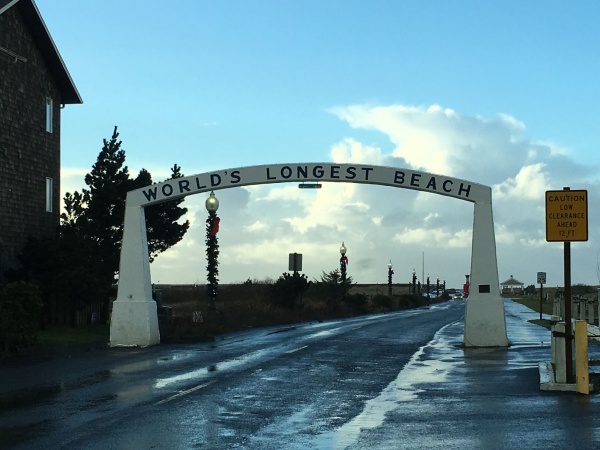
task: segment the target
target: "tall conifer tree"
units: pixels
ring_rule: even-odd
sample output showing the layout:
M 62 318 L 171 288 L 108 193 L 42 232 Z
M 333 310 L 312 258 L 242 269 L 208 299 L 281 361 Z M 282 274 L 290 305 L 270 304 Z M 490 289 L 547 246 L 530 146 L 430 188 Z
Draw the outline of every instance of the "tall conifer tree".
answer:
M 119 134 L 115 126 L 111 139 L 103 141 L 103 147 L 91 172 L 85 176 L 86 187 L 81 192 L 67 193 L 64 199 L 66 212 L 61 215 L 61 232 L 66 236 L 72 233 L 93 242 L 106 279 L 113 281 L 119 269 L 119 260 L 123 229 L 126 196 L 128 191 L 152 184 L 151 174 L 143 168 L 135 179 L 131 178 L 125 162 L 125 151 L 121 148 L 122 142 L 118 139 Z M 183 199 L 147 207 L 145 212 L 148 237 L 149 259 L 153 259 L 159 254 L 180 241 L 189 227 L 189 222 L 179 223 L 178 221 L 188 210 L 179 206 Z M 178 165 L 173 165 L 171 178 L 178 178 L 183 176 Z

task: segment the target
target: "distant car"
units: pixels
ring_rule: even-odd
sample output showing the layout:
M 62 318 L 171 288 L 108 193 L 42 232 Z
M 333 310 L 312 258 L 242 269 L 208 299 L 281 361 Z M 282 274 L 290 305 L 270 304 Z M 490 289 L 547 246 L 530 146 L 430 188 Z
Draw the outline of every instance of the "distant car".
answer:
M 460 292 L 456 292 L 454 295 L 454 299 L 456 300 L 461 299 L 463 299 L 463 294 Z

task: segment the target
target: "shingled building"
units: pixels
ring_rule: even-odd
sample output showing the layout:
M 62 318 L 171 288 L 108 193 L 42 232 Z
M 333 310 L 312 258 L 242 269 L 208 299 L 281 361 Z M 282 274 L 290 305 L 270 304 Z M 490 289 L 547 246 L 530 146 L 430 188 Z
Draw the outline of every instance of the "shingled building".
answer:
M 0 0 L 0 282 L 6 269 L 18 266 L 18 256 L 30 235 L 38 237 L 55 233 L 59 223 L 60 195 L 60 109 L 67 104 L 81 104 L 82 100 L 43 20 L 33 0 Z

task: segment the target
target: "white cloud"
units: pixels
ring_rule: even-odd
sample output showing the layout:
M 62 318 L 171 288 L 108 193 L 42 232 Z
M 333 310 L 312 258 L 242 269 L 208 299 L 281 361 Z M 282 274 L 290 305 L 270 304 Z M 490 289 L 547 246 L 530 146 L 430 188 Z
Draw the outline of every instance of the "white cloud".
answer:
M 402 244 L 420 244 L 426 246 L 440 246 L 447 249 L 460 248 L 466 248 L 471 246 L 472 230 L 459 230 L 454 232 L 450 232 L 441 228 L 433 229 L 417 228 L 419 229 L 406 229 L 401 233 L 395 235 L 394 240 Z
M 516 199 L 539 200 L 544 198 L 545 191 L 550 190 L 549 175 L 543 171 L 546 165 L 542 163 L 535 164 L 522 167 L 518 173 L 513 177 L 506 180 L 494 186 L 493 195 L 495 199 L 500 199 L 509 198 Z
M 523 136 L 525 128 L 521 122 L 506 114 L 501 114 L 491 119 L 465 116 L 450 109 L 435 105 L 428 107 L 410 107 L 399 105 L 372 107 L 361 105 L 355 105 L 345 108 L 335 108 L 332 112 L 353 127 L 372 130 L 378 130 L 386 134 L 394 145 L 393 156 L 403 158 L 413 167 L 433 173 L 444 174 L 487 184 L 496 183 L 496 177 L 487 180 L 480 174 L 491 175 L 496 171 L 513 171 L 523 165 L 529 155 L 523 149 L 527 144 Z
M 403 189 L 345 183 L 324 183 L 321 190 L 303 190 L 292 184 L 253 186 L 219 191 L 221 225 L 219 234 L 220 252 L 220 279 L 222 283 L 277 277 L 287 269 L 288 253 L 303 253 L 305 273 L 312 279 L 339 266 L 339 245 L 344 241 L 348 248 L 349 274 L 360 283 L 387 282 L 387 263 L 393 261 L 396 281 L 407 282 L 414 266 L 448 281 L 449 286 L 461 286 L 470 268 L 473 210 L 471 204 L 446 197 Z M 378 106 L 353 105 L 330 110 L 334 115 L 349 125 L 346 135 L 331 143 L 330 157 L 333 162 L 405 167 L 461 178 L 492 187 L 499 275 L 502 280 L 512 274 L 526 283 L 534 283 L 536 270 L 548 271 L 549 284 L 560 284 L 562 258 L 559 246 L 545 242 L 544 191 L 577 184 L 578 189 L 597 190 L 598 180 L 595 169 L 577 165 L 569 156 L 571 151 L 545 140 L 533 142 L 526 139 L 526 125 L 508 113 L 489 118 L 471 116 L 437 105 L 422 107 L 399 105 Z M 156 259 L 152 266 L 153 279 L 163 282 L 205 282 L 205 196 L 187 197 L 184 206 L 190 210 L 186 217 L 192 224 L 183 241 Z M 589 254 L 572 282 L 594 282 L 597 239 L 592 232 L 589 242 L 578 247 Z M 86 170 L 63 168 L 62 191 L 80 190 Z M 368 130 L 381 133 L 392 145 L 385 150 L 369 142 L 362 142 L 353 131 Z M 597 219 L 592 215 L 597 202 L 590 195 L 590 229 L 598 230 Z
M 61 167 L 61 187 L 60 185 L 61 192 L 61 202 L 67 192 L 70 193 L 77 191 L 81 192 L 82 187 L 85 187 L 84 179 L 86 174 L 89 172 L 89 169 L 76 168 L 68 167 Z M 62 209 L 62 202 L 61 207 Z
M 368 146 L 361 143 L 350 138 L 347 138 L 332 146 L 331 153 L 332 161 L 341 164 L 345 163 L 366 164 L 382 165 L 385 158 L 380 149 L 372 146 Z
M 268 222 L 258 220 L 253 223 L 244 227 L 244 231 L 251 232 L 249 233 L 259 232 L 263 232 L 267 230 L 268 230 Z

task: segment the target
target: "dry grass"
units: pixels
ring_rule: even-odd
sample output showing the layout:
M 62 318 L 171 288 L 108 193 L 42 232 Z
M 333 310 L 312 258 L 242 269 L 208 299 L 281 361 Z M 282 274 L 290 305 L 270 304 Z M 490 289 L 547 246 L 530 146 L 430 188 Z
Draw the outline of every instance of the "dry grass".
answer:
M 383 312 L 389 309 L 373 303 L 369 300 L 374 297 L 388 294 L 388 285 L 352 286 L 347 294 L 363 294 L 368 298 L 363 308 L 359 308 L 341 301 L 333 304 L 315 296 L 310 289 L 305 295 L 301 305 L 291 308 L 278 307 L 267 300 L 270 285 L 265 283 L 223 285 L 219 286 L 219 295 L 215 302 L 216 310 L 211 310 L 206 285 L 170 285 L 156 286 L 160 290 L 159 305 L 172 307 L 174 319 L 168 327 L 162 324 L 161 335 L 167 340 L 181 341 L 203 339 L 209 339 L 218 334 L 251 328 L 275 325 L 281 325 L 354 316 L 367 313 Z M 392 309 L 399 309 L 399 296 L 408 293 L 408 287 L 393 286 Z M 194 311 L 201 321 L 193 322 Z

